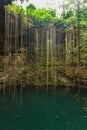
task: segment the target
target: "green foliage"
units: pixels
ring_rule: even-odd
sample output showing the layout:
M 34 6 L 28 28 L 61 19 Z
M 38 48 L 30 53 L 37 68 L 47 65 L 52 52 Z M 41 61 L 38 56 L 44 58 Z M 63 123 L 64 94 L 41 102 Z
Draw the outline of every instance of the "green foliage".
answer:
M 55 19 L 54 24 L 61 27 L 62 26 L 64 26 L 64 22 L 61 18 L 59 19 Z
M 31 4 L 29 4 L 26 8 L 26 10 L 25 10 L 20 6 L 18 6 L 14 4 L 10 5 L 8 5 L 5 7 L 7 11 L 16 15 L 19 14 L 23 14 L 25 18 L 25 14 L 27 17 L 28 18 L 30 18 L 32 22 L 35 26 L 40 26 L 47 27 L 51 24 L 53 23 L 54 24 L 63 28 L 67 31 L 70 29 L 71 23 L 73 27 L 74 26 L 78 26 L 77 25 L 79 19 L 79 23 L 81 27 L 86 27 L 87 25 L 87 7 L 81 8 L 79 9 L 79 13 L 77 9 L 75 14 L 75 11 L 72 11 L 70 10 L 64 13 L 62 13 L 60 18 L 59 19 L 56 15 L 56 10 L 54 9 L 48 9 L 44 8 L 36 9 L 35 5 Z M 79 18 L 78 16 L 79 14 Z
M 80 23 L 81 28 L 82 27 L 86 27 L 87 25 L 87 7 L 83 8 L 81 8 L 79 12 L 79 13 L 80 19 L 79 17 Z
M 53 17 L 56 17 L 56 10 L 54 9 L 50 9 L 48 10 L 49 14 Z
M 63 15 L 64 17 L 64 19 L 66 19 L 70 18 L 74 16 L 74 11 L 69 11 Z
M 81 8 L 79 12 L 80 14 L 80 20 L 84 19 L 85 20 L 86 19 L 87 21 L 87 7 L 83 8 Z
M 29 4 L 26 8 L 26 9 L 31 11 L 36 10 L 36 9 L 35 5 L 31 4 Z
M 25 12 L 21 6 L 18 6 L 14 4 L 11 5 L 7 4 L 9 5 L 5 6 L 5 8 L 9 13 L 18 14 L 22 14 L 20 13 L 24 14 Z
M 56 11 L 55 10 L 42 8 L 40 9 L 33 9 L 31 12 L 31 8 L 27 8 L 30 7 L 29 5 L 26 9 L 27 15 L 29 17 L 33 20 L 34 25 L 40 26 L 44 26 L 45 27 L 56 21 Z
M 63 20 L 63 23 L 65 30 L 68 30 L 68 26 L 70 29 L 71 24 L 73 24 L 73 26 L 77 26 L 78 24 L 78 20 L 79 22 L 80 27 L 86 27 L 87 25 L 87 7 L 83 7 L 85 8 L 80 8 L 79 11 L 78 9 L 74 15 L 74 11 L 69 11 L 61 15 L 61 20 L 62 18 L 61 24 Z M 63 19 L 62 17 L 63 15 Z M 70 26 L 69 27 L 69 25 L 70 25 Z
M 83 0 L 84 3 L 87 3 L 87 0 Z

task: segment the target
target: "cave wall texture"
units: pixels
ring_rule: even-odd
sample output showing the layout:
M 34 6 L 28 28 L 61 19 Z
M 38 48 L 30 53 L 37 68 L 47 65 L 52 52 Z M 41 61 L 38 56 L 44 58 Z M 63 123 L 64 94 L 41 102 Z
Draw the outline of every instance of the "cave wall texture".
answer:
M 5 35 L 5 7 L 4 9 L 5 5 L 12 3 L 11 2 L 11 0 L 0 0 L 0 55 L 4 55 L 4 49 Z

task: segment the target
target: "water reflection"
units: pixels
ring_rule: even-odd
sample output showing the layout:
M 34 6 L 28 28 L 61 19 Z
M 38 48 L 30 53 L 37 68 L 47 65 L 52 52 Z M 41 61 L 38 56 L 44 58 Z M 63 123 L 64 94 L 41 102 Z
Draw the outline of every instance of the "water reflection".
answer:
M 48 87 L 48 91 L 47 92 L 47 88 L 43 87 L 18 87 L 18 88 L 15 86 L 11 88 L 10 92 L 9 94 L 9 90 L 6 89 L 5 91 L 5 95 L 3 95 L 3 91 L 0 91 L 0 123 L 0 129 L 7 130 L 25 130 L 25 126 L 26 128 L 26 130 L 47 130 L 45 129 L 52 130 L 80 130 L 84 129 L 85 130 L 87 127 L 87 97 L 86 92 L 83 92 L 79 90 L 75 90 L 67 88 L 59 89 L 61 88 L 56 88 Z
M 20 106 L 22 106 L 22 87 L 20 87 Z

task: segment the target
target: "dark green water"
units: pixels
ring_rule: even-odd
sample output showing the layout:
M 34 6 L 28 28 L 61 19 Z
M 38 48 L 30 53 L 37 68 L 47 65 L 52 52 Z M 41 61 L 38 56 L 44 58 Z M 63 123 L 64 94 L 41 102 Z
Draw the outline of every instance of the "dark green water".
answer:
M 46 88 L 38 88 L 34 87 L 36 88 L 21 88 L 23 89 L 17 88 L 11 88 L 10 93 L 7 89 L 4 96 L 2 91 L 0 91 L 0 130 L 87 130 L 87 92 L 83 91 L 63 89 L 58 89 L 54 90 L 53 88 L 49 89 L 47 93 L 47 91 Z

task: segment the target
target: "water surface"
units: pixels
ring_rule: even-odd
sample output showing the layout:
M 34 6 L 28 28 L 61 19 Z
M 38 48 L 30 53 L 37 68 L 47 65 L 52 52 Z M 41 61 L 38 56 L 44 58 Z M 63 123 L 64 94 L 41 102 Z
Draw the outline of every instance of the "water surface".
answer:
M 1 92 L 0 90 L 0 130 L 86 130 L 87 128 L 87 92 L 85 91 L 76 90 L 64 89 L 58 89 L 51 88 L 47 90 L 46 88 L 40 87 L 42 88 L 37 87 L 33 87 L 29 88 L 25 87 L 27 88 L 11 88 L 10 90 L 6 90 L 4 95 L 2 90 Z

